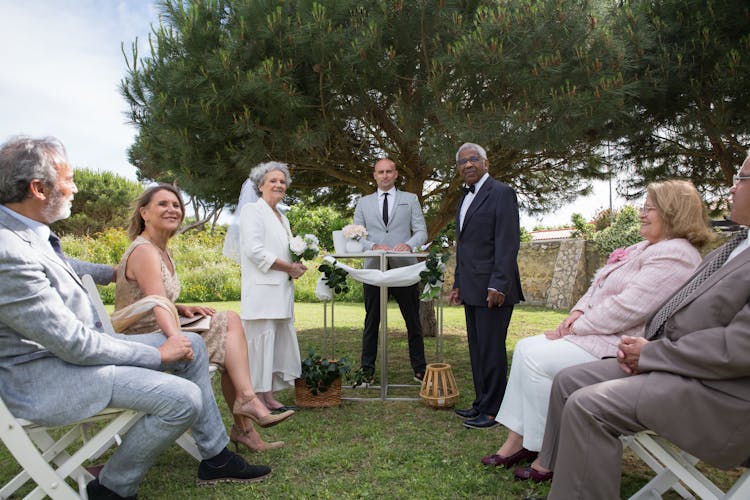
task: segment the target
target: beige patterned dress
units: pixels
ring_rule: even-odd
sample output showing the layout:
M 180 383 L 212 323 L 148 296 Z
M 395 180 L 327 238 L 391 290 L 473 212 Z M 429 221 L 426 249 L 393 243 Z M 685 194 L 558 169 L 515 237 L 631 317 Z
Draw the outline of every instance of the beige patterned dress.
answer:
M 132 251 L 137 247 L 144 244 L 153 245 L 150 241 L 139 235 L 131 244 L 125 252 L 119 264 L 117 275 L 115 293 L 115 312 L 145 297 L 136 282 L 128 279 L 125 274 L 127 262 Z M 217 365 L 221 371 L 225 371 L 224 365 L 225 349 L 225 340 L 227 328 L 227 312 L 217 312 L 212 317 L 209 330 L 200 333 L 207 347 L 210 363 Z M 171 254 L 167 251 L 174 272 L 170 272 L 169 268 L 162 258 L 161 263 L 161 277 L 165 292 L 167 298 L 174 303 L 180 294 L 181 286 Z M 160 330 L 154 314 L 148 314 L 128 327 L 123 333 L 130 334 L 152 333 Z

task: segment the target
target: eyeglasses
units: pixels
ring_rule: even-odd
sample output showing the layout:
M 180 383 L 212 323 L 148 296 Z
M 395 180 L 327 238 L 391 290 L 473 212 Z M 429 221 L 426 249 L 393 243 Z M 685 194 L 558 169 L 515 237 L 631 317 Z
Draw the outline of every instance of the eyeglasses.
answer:
M 644 204 L 643 206 L 639 208 L 639 213 L 643 214 L 647 214 L 648 212 L 652 210 L 656 210 L 656 208 L 655 206 L 647 205 Z
M 734 174 L 732 180 L 734 185 L 738 184 L 741 181 L 750 179 L 750 175 L 746 175 Z
M 470 162 L 473 163 L 478 163 L 484 159 L 478 156 L 470 156 L 472 157 L 459 159 L 457 162 L 458 166 L 463 166 Z

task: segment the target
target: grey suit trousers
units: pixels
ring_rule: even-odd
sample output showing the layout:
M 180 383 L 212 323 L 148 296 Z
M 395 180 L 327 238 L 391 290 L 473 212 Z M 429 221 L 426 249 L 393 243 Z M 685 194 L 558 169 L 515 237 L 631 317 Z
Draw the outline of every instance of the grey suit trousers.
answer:
M 170 374 L 138 367 L 124 366 L 115 366 L 114 385 L 110 407 L 132 409 L 146 413 L 125 435 L 123 441 L 106 464 L 99 476 L 100 483 L 123 497 L 135 495 L 142 480 L 160 453 L 174 444 L 175 440 L 190 427 L 203 459 L 217 455 L 226 445 L 228 441 L 223 422 L 214 398 L 208 367 L 208 357 L 204 342 L 198 334 L 184 332 L 192 341 L 194 360 L 163 366 Z M 129 336 L 129 340 L 155 346 L 161 345 L 165 338 L 162 333 Z

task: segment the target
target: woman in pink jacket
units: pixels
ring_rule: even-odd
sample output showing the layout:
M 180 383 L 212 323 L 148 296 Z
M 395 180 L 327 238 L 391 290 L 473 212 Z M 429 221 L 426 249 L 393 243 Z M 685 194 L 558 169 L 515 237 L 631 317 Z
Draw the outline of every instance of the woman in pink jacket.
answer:
M 706 211 L 698 193 L 690 181 L 671 180 L 649 184 L 645 205 L 640 209 L 641 233 L 645 240 L 629 247 L 613 251 L 606 264 L 596 274 L 588 290 L 572 309 L 567 318 L 554 330 L 519 341 L 515 348 L 506 392 L 496 419 L 509 429 L 508 437 L 496 453 L 482 458 L 483 464 L 509 467 L 519 462 L 533 460 L 541 446 L 546 420 L 548 402 L 552 381 L 556 373 L 566 367 L 616 355 L 620 335 L 643 335 L 646 320 L 662 302 L 689 278 L 702 259 L 695 247 L 701 246 L 714 237 L 707 224 Z M 538 481 L 549 479 L 538 473 L 530 478 Z

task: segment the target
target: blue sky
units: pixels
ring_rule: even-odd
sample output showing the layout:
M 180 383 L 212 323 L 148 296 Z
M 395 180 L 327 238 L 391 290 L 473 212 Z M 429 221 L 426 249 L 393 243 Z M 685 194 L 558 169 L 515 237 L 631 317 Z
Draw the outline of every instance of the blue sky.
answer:
M 96 170 L 109 170 L 135 181 L 135 168 L 127 162 L 127 151 L 135 135 L 135 129 L 127 123 L 126 104 L 119 92 L 119 83 L 125 74 L 126 66 L 120 45 L 124 43 L 128 55 L 132 43 L 138 38 L 141 54 L 147 54 L 147 39 L 151 24 L 157 24 L 159 15 L 155 2 L 147 0 L 0 0 L 0 46 L 2 50 L 2 70 L 0 74 L 0 142 L 14 135 L 56 136 L 65 144 L 70 160 L 76 168 L 86 167 Z M 540 218 L 531 218 L 522 214 L 521 225 L 529 229 L 538 224 L 555 225 L 568 223 L 574 211 L 590 217 L 599 209 L 609 206 L 609 189 L 607 183 L 596 183 L 594 195 L 584 198 Z M 624 203 L 616 197 L 615 209 Z

